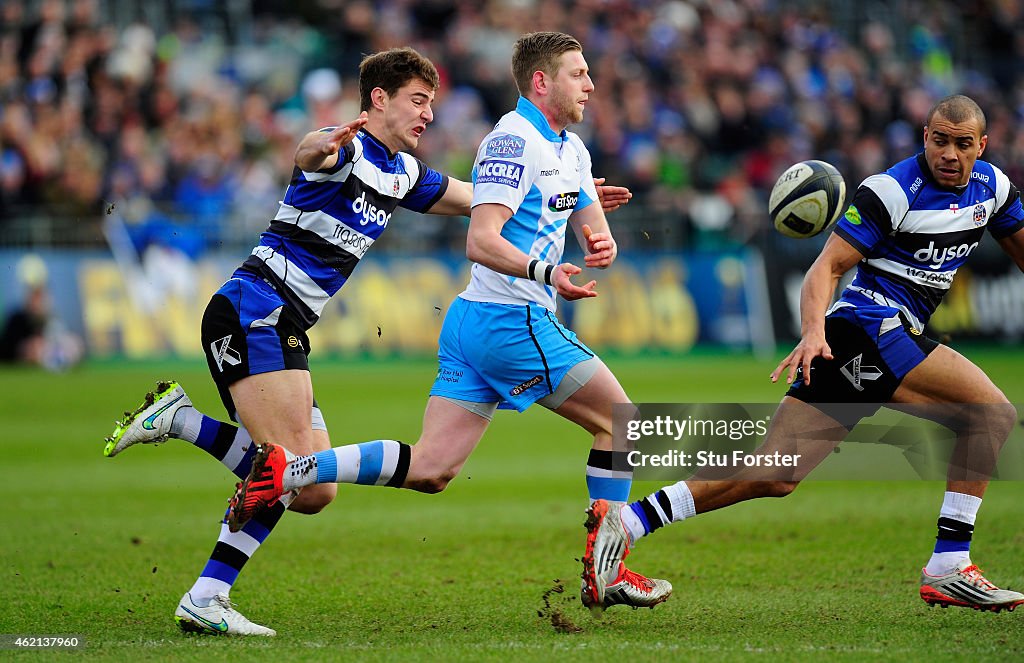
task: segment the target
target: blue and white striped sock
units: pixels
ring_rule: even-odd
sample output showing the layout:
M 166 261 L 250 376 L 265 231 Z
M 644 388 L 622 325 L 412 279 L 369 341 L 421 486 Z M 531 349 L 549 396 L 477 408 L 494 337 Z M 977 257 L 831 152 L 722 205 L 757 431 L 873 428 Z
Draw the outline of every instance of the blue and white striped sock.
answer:
M 287 491 L 308 485 L 328 483 L 348 483 L 364 485 L 382 485 L 394 487 L 401 487 L 408 472 L 411 450 L 410 445 L 394 440 L 377 440 L 369 442 L 338 447 L 296 458 L 291 462 L 284 476 L 283 489 Z
M 625 453 L 593 449 L 589 453 L 586 469 L 586 481 L 591 504 L 598 499 L 604 499 L 610 502 L 624 502 L 628 500 L 632 479 L 632 470 L 625 458 Z
M 682 520 L 696 515 L 693 497 L 685 480 L 664 488 L 642 499 L 630 504 L 628 508 L 622 510 L 623 523 L 633 542 L 672 522 Z
M 970 558 L 970 546 L 977 514 L 983 499 L 971 495 L 946 491 L 937 523 L 938 532 L 933 553 L 925 568 L 925 572 L 933 576 L 947 575 L 964 560 Z
M 244 566 L 269 535 L 286 510 L 293 498 L 293 494 L 286 494 L 276 503 L 267 509 L 258 511 L 248 523 L 238 532 L 231 533 L 225 521 L 222 520 L 220 534 L 209 559 L 196 582 L 189 591 L 193 601 L 198 606 L 205 608 L 216 594 L 228 594 Z
M 256 450 L 249 433 L 244 427 L 217 420 L 203 414 L 194 408 L 182 408 L 176 414 L 171 427 L 171 435 L 190 443 L 205 451 L 219 461 L 237 477 L 243 479 L 248 476 Z M 320 409 L 314 406 L 311 416 L 314 429 L 326 429 Z

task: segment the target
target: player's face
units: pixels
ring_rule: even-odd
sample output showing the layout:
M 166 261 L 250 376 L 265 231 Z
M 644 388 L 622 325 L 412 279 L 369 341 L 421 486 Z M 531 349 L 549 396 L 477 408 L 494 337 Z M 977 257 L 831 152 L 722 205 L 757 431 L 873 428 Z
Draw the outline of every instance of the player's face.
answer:
M 582 53 L 578 51 L 569 51 L 560 56 L 560 65 L 556 74 L 551 79 L 552 83 L 551 104 L 554 116 L 558 124 L 565 126 L 581 122 L 583 117 L 584 106 L 594 88 L 593 82 L 589 75 L 589 69 Z
M 390 98 L 384 93 L 383 135 L 377 137 L 394 152 L 415 149 L 422 134 L 433 119 L 432 104 L 435 94 L 431 86 L 419 79 L 414 79 L 400 88 Z
M 976 160 L 983 152 L 987 143 L 987 135 L 981 135 L 981 122 L 976 118 L 972 117 L 965 122 L 953 123 L 936 112 L 924 130 L 925 156 L 932 175 L 940 185 L 951 187 L 965 185 L 969 182 Z

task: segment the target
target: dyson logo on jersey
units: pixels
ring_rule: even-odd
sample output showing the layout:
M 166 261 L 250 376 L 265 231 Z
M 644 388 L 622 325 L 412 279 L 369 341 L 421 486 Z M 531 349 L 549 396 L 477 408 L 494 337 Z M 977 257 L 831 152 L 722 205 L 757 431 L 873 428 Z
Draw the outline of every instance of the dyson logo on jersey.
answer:
M 958 246 L 940 247 L 935 247 L 934 241 L 930 241 L 928 246 L 919 250 L 914 253 L 914 259 L 919 262 L 926 263 L 930 266 L 937 268 L 943 265 L 945 261 L 967 256 L 978 246 L 978 242 L 971 244 L 964 243 Z
M 579 196 L 579 192 L 569 192 L 553 195 L 548 201 L 548 207 L 551 212 L 560 212 L 574 209 L 578 201 Z
M 355 213 L 361 215 L 360 225 L 367 225 L 371 223 L 375 223 L 385 229 L 391 219 L 391 214 L 367 202 L 365 191 L 360 196 L 353 201 L 352 208 Z

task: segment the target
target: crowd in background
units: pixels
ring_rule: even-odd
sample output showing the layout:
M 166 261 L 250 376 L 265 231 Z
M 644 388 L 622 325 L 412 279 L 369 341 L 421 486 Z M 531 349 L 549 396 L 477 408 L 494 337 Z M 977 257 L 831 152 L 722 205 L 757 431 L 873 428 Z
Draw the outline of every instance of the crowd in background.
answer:
M 808 2 L 776 0 L 281 0 L 184 0 L 166 3 L 120 0 L 0 0 L 0 241 L 33 236 L 32 227 L 53 228 L 49 242 L 104 243 L 103 220 L 114 213 L 124 220 L 138 246 L 161 241 L 193 257 L 217 247 L 249 246 L 270 219 L 290 174 L 295 143 L 306 131 L 352 119 L 359 111 L 356 79 L 362 54 L 409 44 L 434 60 L 442 76 L 432 123 L 415 154 L 438 170 L 468 179 L 478 141 L 517 99 L 509 68 L 512 43 L 522 33 L 538 29 L 567 31 L 581 40 L 597 87 L 576 130 L 592 150 L 595 173 L 634 190 L 630 212 L 645 229 L 658 228 L 678 243 L 749 242 L 768 227 L 765 211 L 768 190 L 785 167 L 801 159 L 822 158 L 837 166 L 853 189 L 863 178 L 918 150 L 925 113 L 935 100 L 954 91 L 972 95 L 989 114 L 989 157 L 1021 185 L 1024 177 L 1024 0 Z M 462 227 L 450 221 L 418 219 L 392 235 L 391 245 L 407 249 L 458 248 Z

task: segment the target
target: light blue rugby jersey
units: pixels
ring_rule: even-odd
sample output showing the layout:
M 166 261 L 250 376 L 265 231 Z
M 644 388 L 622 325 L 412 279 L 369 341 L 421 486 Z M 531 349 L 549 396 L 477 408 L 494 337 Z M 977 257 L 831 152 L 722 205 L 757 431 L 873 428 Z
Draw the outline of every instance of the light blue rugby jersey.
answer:
M 278 212 L 247 260 L 235 272 L 254 272 L 270 283 L 307 328 L 316 322 L 329 299 L 342 287 L 360 260 L 388 226 L 395 208 L 401 206 L 417 212 L 426 212 L 442 197 L 448 187 L 448 178 L 409 154 L 401 152 L 394 154 L 368 132 L 361 129 L 351 143 L 345 145 L 334 168 L 314 172 L 305 172 L 296 167 Z
M 558 135 L 551 129 L 542 112 L 530 100 L 520 97 L 516 109 L 501 118 L 479 147 L 473 171 L 473 206 L 486 203 L 503 204 L 514 212 L 502 229 L 501 236 L 530 256 L 557 265 L 562 259 L 568 217 L 576 210 L 584 208 L 598 199 L 593 179 L 590 155 L 579 136 L 564 130 Z M 512 277 L 473 263 L 470 282 L 460 297 L 468 300 L 509 304 L 536 303 L 554 311 L 556 304 L 554 289 L 526 278 Z
M 884 173 L 868 177 L 859 187 L 847 212 L 837 225 L 835 232 L 849 242 L 864 255 L 854 280 L 843 292 L 837 306 L 876 303 L 900 309 L 916 330 L 921 331 L 950 287 L 957 270 L 977 246 L 987 228 L 994 238 L 1002 239 L 1024 228 L 1024 215 L 1018 190 L 1000 169 L 984 161 L 977 161 L 968 184 L 961 188 L 947 188 L 935 183 L 922 152 L 894 165 Z

